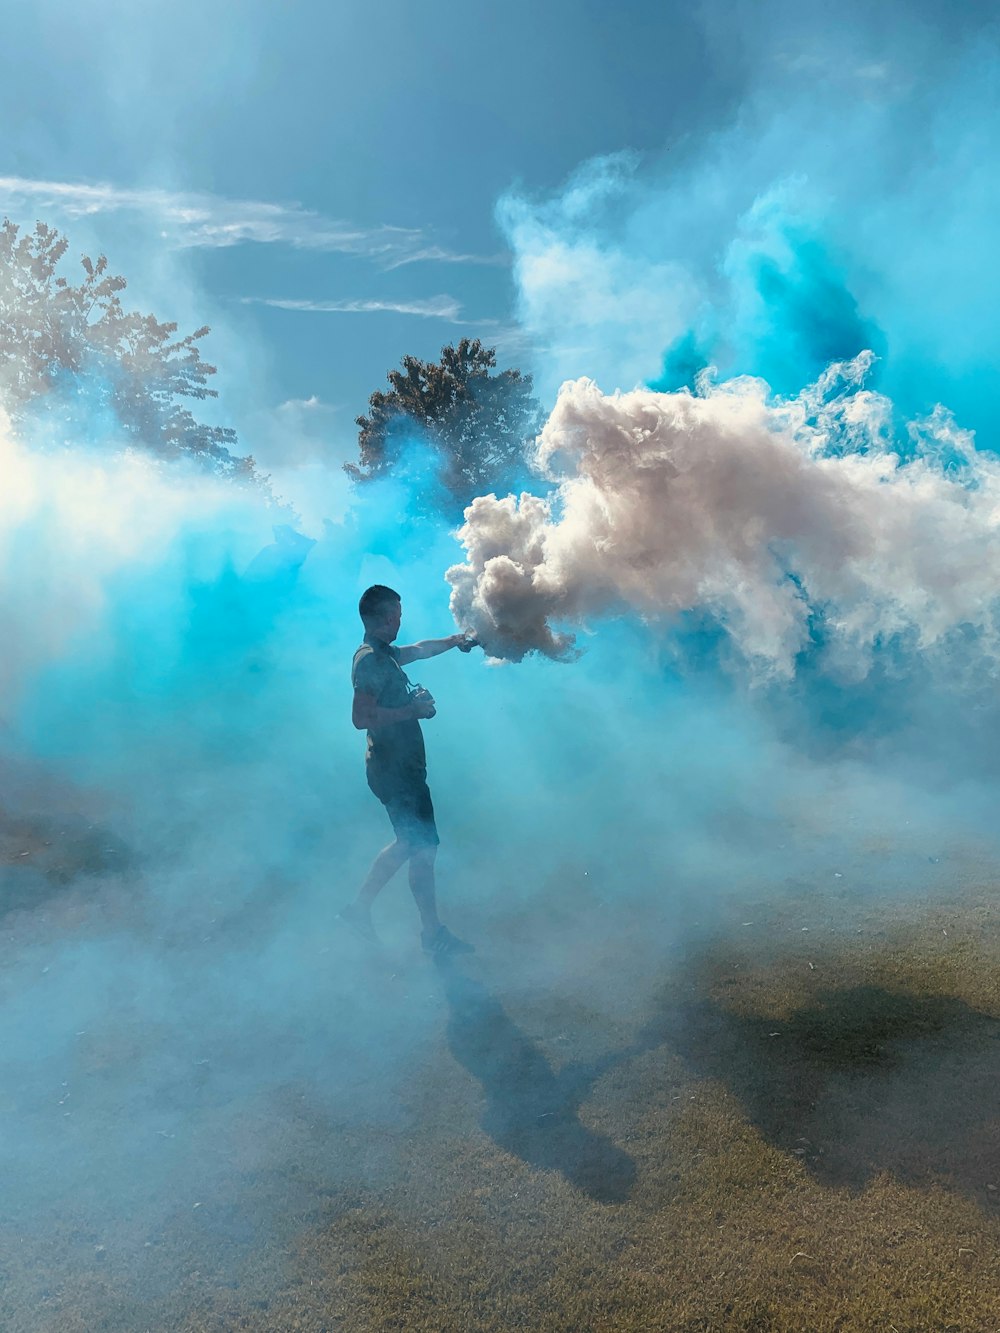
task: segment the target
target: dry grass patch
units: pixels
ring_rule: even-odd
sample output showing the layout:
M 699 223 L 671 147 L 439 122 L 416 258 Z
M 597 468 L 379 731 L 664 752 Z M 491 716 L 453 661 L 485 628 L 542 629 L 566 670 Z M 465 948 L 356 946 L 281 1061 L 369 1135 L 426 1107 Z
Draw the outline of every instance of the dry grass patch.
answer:
M 119 1254 L 65 1210 L 42 1241 L 0 1228 L 0 1274 L 19 1300 L 3 1309 L 0 1327 L 13 1333 L 295 1333 L 509 1333 L 659 1333 L 872 1333 L 999 1333 L 1000 1322 L 1000 914 L 989 892 L 946 905 L 869 906 L 844 897 L 833 919 L 819 919 L 814 895 L 720 911 L 720 925 L 654 979 L 628 971 L 641 952 L 610 932 L 602 944 L 600 985 L 521 990 L 483 959 L 424 979 L 442 1012 L 440 1039 L 416 1074 L 393 1092 L 400 1114 L 387 1128 L 310 1102 L 310 1090 L 299 1086 L 264 1109 L 275 1140 L 266 1164 L 243 1162 L 234 1134 L 218 1151 L 233 1158 L 232 1178 L 195 1210 L 184 1202 L 148 1237 L 124 1237 Z M 138 1247 L 141 1263 L 128 1267 L 125 1240 Z M 603 988 L 614 984 L 615 1002 L 602 1011 Z
M 186 1330 L 405 1330 L 409 1333 L 498 1333 L 525 1328 L 545 1333 L 743 1330 L 776 1333 L 914 1333 L 918 1330 L 994 1333 L 1000 1328 L 1000 957 L 997 909 L 985 897 L 920 913 L 842 906 L 837 924 L 795 925 L 795 904 L 761 908 L 752 927 L 731 930 L 669 976 L 630 1032 L 608 1029 L 604 1054 L 595 1056 L 594 1031 L 554 1044 L 551 1002 L 507 1004 L 471 969 L 442 976 L 450 1013 L 443 1047 L 411 1095 L 417 1128 L 393 1177 L 300 1235 L 285 1283 L 260 1310 L 222 1299 L 182 1325 Z

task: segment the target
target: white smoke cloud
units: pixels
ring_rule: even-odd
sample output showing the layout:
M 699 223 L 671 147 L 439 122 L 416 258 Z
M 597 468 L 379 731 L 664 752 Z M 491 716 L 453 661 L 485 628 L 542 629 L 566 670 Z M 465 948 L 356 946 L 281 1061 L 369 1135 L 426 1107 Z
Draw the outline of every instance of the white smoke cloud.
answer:
M 585 163 L 570 180 L 564 193 L 539 204 L 513 192 L 502 198 L 497 213 L 515 257 L 519 322 L 532 344 L 532 366 L 543 394 L 554 392 L 559 383 L 586 367 L 592 375 L 609 375 L 616 386 L 629 387 L 655 376 L 661 370 L 663 349 L 688 328 L 702 298 L 700 287 L 669 247 L 673 236 L 665 218 L 658 218 L 656 245 L 639 244 L 631 224 L 619 229 L 602 216 L 604 208 L 632 201 L 636 160 L 631 154 L 619 154 Z
M 468 507 L 460 533 L 468 561 L 448 571 L 455 620 L 476 630 L 490 654 L 518 661 L 533 650 L 557 658 L 573 655 L 573 636 L 560 629 L 623 610 L 660 623 L 689 610 L 707 614 L 722 626 L 755 678 L 793 676 L 797 655 L 810 645 L 813 615 L 822 614 L 828 666 L 861 677 L 877 645 L 905 635 L 918 651 L 941 646 L 959 629 L 973 627 L 981 654 L 997 656 L 997 556 L 1000 552 L 1000 461 L 975 452 L 973 439 L 940 410 L 911 429 L 913 446 L 905 458 L 890 446 L 891 403 L 862 386 L 872 356 L 832 366 L 819 382 L 789 401 L 773 400 L 764 382 L 744 376 L 719 385 L 703 378 L 699 394 L 639 391 L 606 395 L 588 378 L 565 384 L 538 442 L 538 464 L 558 485 L 553 498 L 480 496 Z

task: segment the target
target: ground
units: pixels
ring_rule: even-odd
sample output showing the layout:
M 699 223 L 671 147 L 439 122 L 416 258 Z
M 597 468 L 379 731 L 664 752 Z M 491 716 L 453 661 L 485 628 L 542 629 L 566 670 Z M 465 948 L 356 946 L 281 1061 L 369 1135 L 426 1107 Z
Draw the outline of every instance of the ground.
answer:
M 678 939 L 663 916 L 613 912 L 598 929 L 606 904 L 581 898 L 575 920 L 590 919 L 592 947 L 577 985 L 546 986 L 543 967 L 508 981 L 532 927 L 525 906 L 496 921 L 477 957 L 439 968 L 414 957 L 408 993 L 437 997 L 429 1042 L 379 1118 L 319 1109 L 306 1086 L 229 1119 L 220 1151 L 234 1166 L 206 1199 L 176 1204 L 142 1242 L 146 1276 L 116 1253 L 116 1240 L 65 1199 L 40 1229 L 0 1226 L 6 1333 L 142 1330 L 460 1333 L 698 1330 L 840 1333 L 1000 1330 L 1000 910 L 986 864 L 971 860 L 941 872 L 928 894 L 826 889 L 800 883 L 730 892 Z M 266 1114 L 274 1147 L 266 1159 L 240 1158 L 240 1125 Z M 22 825 L 5 844 L 8 859 L 24 850 L 31 831 Z M 365 1077 L 362 1053 L 352 1067 L 360 1091 Z M 373 962 L 372 985 L 394 984 Z

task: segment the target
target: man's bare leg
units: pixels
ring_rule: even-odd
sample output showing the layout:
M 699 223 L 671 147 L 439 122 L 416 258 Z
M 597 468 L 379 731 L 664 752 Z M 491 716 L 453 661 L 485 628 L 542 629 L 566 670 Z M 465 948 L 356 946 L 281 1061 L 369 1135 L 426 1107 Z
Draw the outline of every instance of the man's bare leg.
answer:
M 374 900 L 411 854 L 410 846 L 397 838 L 377 855 L 355 901 L 340 911 L 339 917 L 358 933 L 374 943 L 379 942 L 371 920 L 371 910 Z
M 436 903 L 435 868 L 436 846 L 416 848 L 410 859 L 409 876 L 411 890 L 420 914 L 422 927 L 422 943 L 425 951 L 438 956 L 475 952 L 473 947 L 455 936 L 439 920 Z
M 376 857 L 360 890 L 356 902 L 356 907 L 370 913 L 374 900 L 412 853 L 409 845 L 397 838 L 394 842 L 385 847 Z
M 438 917 L 436 903 L 435 866 L 436 847 L 428 846 L 415 849 L 410 857 L 409 874 L 410 887 L 420 915 L 422 928 L 425 936 L 429 936 L 438 930 L 441 924 Z

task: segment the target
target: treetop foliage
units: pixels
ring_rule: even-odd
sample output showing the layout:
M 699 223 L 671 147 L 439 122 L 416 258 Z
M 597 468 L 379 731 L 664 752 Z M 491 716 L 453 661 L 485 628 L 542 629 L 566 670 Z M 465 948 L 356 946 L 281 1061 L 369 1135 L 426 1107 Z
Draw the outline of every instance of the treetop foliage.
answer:
M 358 416 L 360 464 L 346 463 L 345 470 L 358 482 L 390 474 L 399 464 L 402 453 L 415 427 L 436 450 L 441 460 L 440 479 L 447 507 L 462 506 L 487 490 L 505 491 L 515 484 L 524 468 L 526 449 L 541 427 L 541 411 L 532 393 L 532 377 L 512 368 L 496 373 L 496 350 L 484 346 L 481 341 L 464 338 L 457 344 L 443 347 L 440 362 L 426 362 L 412 356 L 403 357 L 400 368 L 387 373 L 390 389 L 371 394 L 369 415 Z
M 70 244 L 67 238 L 41 221 L 28 233 L 6 218 L 0 228 L 0 397 L 15 420 L 36 399 L 83 383 L 113 414 L 127 440 L 166 458 L 189 456 L 226 475 L 258 480 L 252 459 L 235 456 L 236 431 L 198 422 L 183 401 L 218 397 L 208 385 L 217 368 L 203 361 L 198 343 L 209 331 L 207 325 L 179 338 L 176 323 L 158 321 L 154 316 L 125 310 L 121 298 L 127 280 L 109 272 L 107 257 L 82 257 L 83 280 L 75 286 L 57 272 Z

